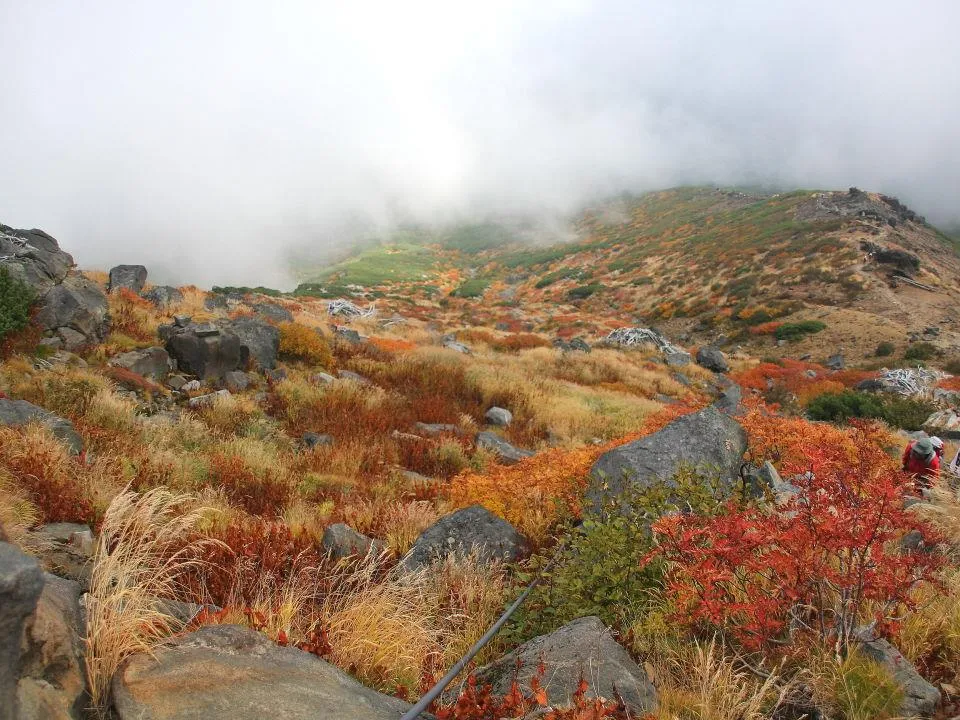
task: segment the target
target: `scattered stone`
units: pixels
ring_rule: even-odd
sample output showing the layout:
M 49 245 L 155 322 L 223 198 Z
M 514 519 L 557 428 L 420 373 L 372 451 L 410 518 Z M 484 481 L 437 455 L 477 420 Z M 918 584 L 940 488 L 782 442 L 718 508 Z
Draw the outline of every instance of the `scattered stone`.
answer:
M 824 364 L 827 368 L 834 371 L 839 371 L 845 369 L 845 359 L 842 353 L 837 353 L 827 358 Z
M 720 391 L 718 398 L 712 405 L 727 415 L 736 416 L 742 415 L 744 411 L 742 404 L 742 390 L 739 385 L 729 380 Z
M 747 447 L 746 433 L 738 422 L 715 407 L 711 406 L 696 413 L 684 416 L 674 421 L 658 432 L 604 453 L 592 467 L 587 499 L 598 507 L 607 496 L 619 497 L 631 486 L 640 489 L 648 488 L 658 480 L 673 484 L 673 475 L 685 467 L 718 479 L 732 487 Z
M 378 555 L 385 550 L 385 545 L 381 542 L 357 532 L 344 523 L 336 523 L 327 527 L 324 532 L 321 543 L 324 550 L 330 553 L 332 559 L 336 561 L 352 556 L 366 556 L 369 552 Z
M 800 361 L 808 361 L 812 359 L 812 354 L 806 353 L 808 354 L 801 355 L 799 358 Z
M 901 654 L 895 646 L 881 638 L 874 639 L 873 631 L 869 628 L 860 628 L 855 633 L 859 649 L 868 657 L 888 670 L 904 696 L 899 713 L 905 717 L 932 717 L 941 699 L 941 692 L 921 676 L 911 662 Z
M 537 674 L 541 662 L 545 668 L 542 685 L 553 706 L 570 705 L 582 678 L 589 684 L 585 697 L 621 698 L 631 712 L 643 715 L 657 709 L 657 693 L 646 672 L 612 636 L 608 628 L 595 615 L 576 619 L 550 634 L 533 638 L 498 660 L 477 670 L 475 674 L 479 685 L 490 684 L 496 697 L 508 694 L 515 675 L 522 693 L 532 694 L 531 681 Z
M 691 355 L 686 352 L 674 352 L 672 353 L 668 353 L 664 355 L 664 361 L 667 366 L 672 367 L 684 367 L 690 364 L 691 360 Z
M 264 377 L 270 382 L 277 383 L 287 379 L 287 371 L 282 368 L 277 368 L 275 369 L 268 369 L 264 370 Z
M 251 383 L 251 377 L 246 373 L 239 370 L 225 372 L 224 379 L 224 385 L 231 393 L 241 392 L 249 387 Z
M 180 303 L 185 299 L 182 293 L 178 288 L 171 286 L 155 286 L 148 291 L 143 293 L 143 297 L 159 308 L 165 308 Z
M 371 384 L 370 380 L 360 374 L 347 370 L 338 370 L 338 377 L 342 380 L 346 380 L 358 383 L 363 385 L 367 385 Z
M 64 345 L 63 340 L 59 337 L 42 338 L 38 344 L 41 347 L 54 351 L 58 351 L 62 349 Z
M 34 612 L 43 587 L 43 574 L 37 561 L 10 544 L 0 541 L 0 719 L 5 720 L 16 720 L 19 716 L 17 708 L 17 683 L 21 673 L 21 645 L 24 627 L 28 617 Z
M 228 309 L 228 301 L 225 295 L 219 293 L 215 293 L 207 296 L 204 300 L 204 308 L 209 311 L 226 310 Z
M 304 718 L 323 718 L 327 720 L 397 720 L 411 707 L 407 703 L 365 687 L 331 664 L 296 648 L 277 646 L 264 635 L 245 627 L 222 625 L 206 627 L 178 639 L 171 645 L 159 648 L 151 655 L 136 655 L 123 664 L 113 679 L 114 707 L 120 720 L 141 720 L 167 718 L 202 718 L 206 720 L 300 720 Z
M 264 319 L 273 323 L 293 322 L 294 318 L 292 313 L 282 306 L 272 303 L 257 303 L 252 306 L 255 313 Z
M 78 583 L 47 573 L 43 577 L 44 583 L 35 612 L 27 621 L 21 651 L 22 668 L 18 688 L 21 719 L 73 720 L 85 717 L 84 712 L 89 703 L 82 656 L 84 627 L 80 604 L 81 588 Z
M 173 363 L 167 351 L 161 347 L 151 347 L 145 349 L 135 350 L 114 356 L 109 361 L 110 365 L 126 369 L 145 377 L 161 381 L 168 375 L 172 368 Z
M 51 542 L 62 544 L 71 543 L 74 536 L 78 534 L 91 533 L 90 527 L 87 524 L 66 522 L 60 522 L 56 523 L 50 523 L 40 526 L 35 532 Z
M 214 392 L 202 395 L 189 399 L 188 403 L 189 407 L 194 409 L 212 406 L 216 401 L 216 399 L 230 397 L 231 395 L 230 391 L 226 389 L 222 389 Z
M 364 339 L 358 331 L 348 328 L 338 326 L 334 328 L 335 336 L 352 344 L 360 344 Z
M 319 446 L 334 446 L 334 437 L 328 434 L 321 434 L 309 431 L 303 433 L 301 440 L 304 447 L 309 450 Z
M 696 356 L 696 361 L 700 366 L 718 373 L 725 373 L 729 371 L 729 366 L 723 353 L 716 347 L 707 346 L 699 349 Z
M 186 393 L 193 392 L 200 390 L 202 386 L 200 381 L 196 379 L 185 382 L 180 388 L 181 391 Z
M 189 326 L 192 321 L 192 317 L 185 315 L 174 315 L 174 326 L 184 328 Z
M 479 448 L 483 448 L 492 451 L 498 455 L 500 462 L 505 465 L 513 465 L 519 462 L 523 459 L 535 455 L 533 451 L 518 448 L 491 431 L 483 431 L 476 434 L 474 441 L 475 445 Z
M 494 406 L 487 410 L 484 417 L 487 422 L 492 425 L 502 427 L 506 427 L 510 425 L 512 421 L 512 413 L 508 410 L 502 407 Z
M 526 540 L 506 521 L 479 505 L 473 505 L 441 518 L 422 533 L 402 562 L 403 566 L 412 571 L 453 553 L 466 555 L 475 552 L 478 560 L 485 563 L 498 559 L 510 562 L 518 559 L 526 550 Z
M 956 440 L 960 438 L 960 416 L 955 409 L 946 409 L 933 413 L 928 417 L 923 426 L 924 430 L 931 435 L 935 435 L 944 438 Z
M 21 426 L 34 421 L 39 422 L 48 427 L 53 435 L 67 446 L 72 454 L 79 454 L 83 449 L 83 441 L 70 421 L 49 412 L 24 400 L 12 400 L 5 398 L 0 398 L 0 425 Z
M 414 427 L 416 431 L 428 436 L 436 436 L 445 433 L 458 433 L 458 426 L 453 424 L 433 423 L 416 422 Z
M 443 347 L 454 351 L 463 354 L 471 355 L 471 349 L 464 344 L 453 340 L 447 340 L 443 342 Z
M 555 338 L 553 341 L 553 346 L 565 353 L 577 351 L 587 353 L 591 352 L 592 348 L 583 338 L 578 337 L 568 341 L 561 338 Z
M 334 382 L 336 378 L 335 377 L 325 372 L 320 372 L 311 376 L 311 382 L 318 384 L 328 384 Z
M 772 497 L 774 504 L 779 506 L 787 502 L 800 492 L 800 488 L 783 480 L 774 466 L 767 460 L 760 468 L 751 467 L 746 471 L 746 489 L 752 497 L 762 497 L 768 494 Z
M 220 328 L 212 322 L 196 324 L 193 328 L 193 332 L 199 337 L 208 337 L 220 335 Z
M 172 375 L 167 378 L 167 387 L 173 388 L 175 390 L 183 390 L 183 386 L 190 382 L 189 380 L 182 375 Z
M 144 286 L 148 275 L 147 270 L 144 265 L 119 265 L 112 268 L 109 272 L 109 288 L 110 292 L 123 288 L 139 294 Z

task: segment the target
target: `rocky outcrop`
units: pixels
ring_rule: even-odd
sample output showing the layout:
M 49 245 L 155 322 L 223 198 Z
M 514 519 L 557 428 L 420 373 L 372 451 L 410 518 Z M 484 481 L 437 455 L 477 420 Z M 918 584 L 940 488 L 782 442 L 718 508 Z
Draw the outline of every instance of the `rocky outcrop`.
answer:
M 77 720 L 83 717 L 88 700 L 82 655 L 84 630 L 80 606 L 81 588 L 77 583 L 45 573 L 43 589 L 34 614 L 29 618 L 24 635 L 21 658 L 21 675 L 18 686 L 21 720 Z
M 516 447 L 493 432 L 487 431 L 483 431 L 476 434 L 474 441 L 477 447 L 489 450 L 496 454 L 500 462 L 505 465 L 513 465 L 528 457 L 532 457 L 535 453 L 534 452 Z
M 590 616 L 577 619 L 548 635 L 533 638 L 499 660 L 476 671 L 477 684 L 490 684 L 495 695 L 502 696 L 508 694 L 515 675 L 522 693 L 528 695 L 532 692 L 530 684 L 542 661 L 545 670 L 541 681 L 551 706 L 569 705 L 582 677 L 588 684 L 587 697 L 621 698 L 631 712 L 641 714 L 654 711 L 657 706 L 657 693 L 647 674 L 613 638 L 610 632 L 596 616 Z
M 129 659 L 113 678 L 114 707 L 120 720 L 260 720 L 300 720 L 304 718 L 323 718 L 327 720 L 398 720 L 410 706 L 406 703 L 363 686 L 332 665 L 298 649 L 277 646 L 262 634 L 244 627 L 224 625 L 206 627 L 180 638 L 173 645 L 158 649 L 154 655 L 138 655 Z
M 28 230 L 16 229 L 0 224 L 0 261 L 13 277 L 26 283 L 35 291 L 38 310 L 37 321 L 42 328 L 57 334 L 66 348 L 73 349 L 81 345 L 102 341 L 108 329 L 108 317 L 106 297 L 99 286 L 81 275 L 70 272 L 74 263 L 71 255 L 61 250 L 55 238 L 40 230 Z
M 605 498 L 622 496 L 628 488 L 644 489 L 660 481 L 671 482 L 678 471 L 685 467 L 710 477 L 716 477 L 732 486 L 747 447 L 746 433 L 737 421 L 712 406 L 698 412 L 679 418 L 658 432 L 604 453 L 592 467 L 587 497 L 596 506 L 602 505 Z
M 924 423 L 923 428 L 929 434 L 953 440 L 960 439 L 960 415 L 953 409 L 946 409 L 931 414 Z
M 508 561 L 515 561 L 525 552 L 527 544 L 525 538 L 506 521 L 479 505 L 475 505 L 457 511 L 440 519 L 421 534 L 401 564 L 408 569 L 417 569 L 453 553 L 466 554 L 474 552 L 480 561 L 487 562 L 497 559 Z
M 18 720 L 17 686 L 21 671 L 21 645 L 26 621 L 34 611 L 43 587 L 43 574 L 36 560 L 26 555 L 14 546 L 0 541 L 0 720 Z
M 109 359 L 109 364 L 129 370 L 140 375 L 160 381 L 167 377 L 172 369 L 172 361 L 167 351 L 161 347 L 152 347 L 119 354 Z
M 862 653 L 888 670 L 896 683 L 903 693 L 903 700 L 899 712 L 905 717 L 932 717 L 941 699 L 940 691 L 921 676 L 912 663 L 903 656 L 898 649 L 886 640 L 874 637 L 871 630 L 865 628 L 857 631 L 856 635 L 859 649 Z
M 106 296 L 98 285 L 84 276 L 71 274 L 60 283 L 51 288 L 39 301 L 35 320 L 43 329 L 54 332 L 63 342 L 65 348 L 74 349 L 85 344 L 102 342 L 109 330 L 109 320 Z
M 109 290 L 114 291 L 123 288 L 131 291 L 135 293 L 140 293 L 144 286 L 148 275 L 147 270 L 144 265 L 119 265 L 112 268 L 109 272 Z
M 182 302 L 184 298 L 183 294 L 178 288 L 171 286 L 155 286 L 148 291 L 143 293 L 143 297 L 159 308 L 163 309 Z
M 53 435 L 60 440 L 75 454 L 79 454 L 83 449 L 83 441 L 70 421 L 45 410 L 24 400 L 12 400 L 0 397 L 0 425 L 19 426 L 34 422 L 39 422 L 47 426 Z
M 336 561 L 351 556 L 365 556 L 372 551 L 375 556 L 384 551 L 385 547 L 383 543 L 357 532 L 344 523 L 335 523 L 325 529 L 322 539 L 322 548 L 330 554 L 332 559 Z

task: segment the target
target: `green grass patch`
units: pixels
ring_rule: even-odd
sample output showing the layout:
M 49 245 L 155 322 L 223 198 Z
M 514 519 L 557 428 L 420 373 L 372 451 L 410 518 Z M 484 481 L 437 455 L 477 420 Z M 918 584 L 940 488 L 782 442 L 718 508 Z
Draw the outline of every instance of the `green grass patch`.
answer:
M 473 278 L 465 281 L 450 293 L 453 297 L 468 298 L 474 298 L 482 296 L 489 285 L 490 280 L 485 278 Z
M 825 323 L 813 320 L 807 320 L 791 323 L 785 323 L 776 329 L 774 335 L 777 340 L 798 340 L 808 335 L 820 332 L 827 327 Z

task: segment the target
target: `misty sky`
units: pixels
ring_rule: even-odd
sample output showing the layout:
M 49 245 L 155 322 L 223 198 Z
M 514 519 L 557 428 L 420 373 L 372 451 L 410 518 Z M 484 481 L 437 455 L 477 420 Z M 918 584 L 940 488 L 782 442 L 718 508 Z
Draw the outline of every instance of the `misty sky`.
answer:
M 0 0 L 0 223 L 46 229 L 85 267 L 142 261 L 157 282 L 291 285 L 285 267 L 290 249 L 306 244 L 319 251 L 342 241 L 344 222 L 360 221 L 381 229 L 399 218 L 443 221 L 493 212 L 562 214 L 597 196 L 691 183 L 770 184 L 787 187 L 859 187 L 894 193 L 937 223 L 960 221 L 960 2 L 930 1 L 625 1 L 337 2 Z

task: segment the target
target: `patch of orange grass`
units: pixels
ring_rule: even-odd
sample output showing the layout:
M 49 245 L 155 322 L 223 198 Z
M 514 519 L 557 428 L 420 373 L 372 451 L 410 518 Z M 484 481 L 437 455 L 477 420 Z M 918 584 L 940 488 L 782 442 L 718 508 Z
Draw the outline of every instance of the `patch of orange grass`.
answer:
M 406 340 L 394 338 L 372 337 L 368 341 L 379 349 L 383 351 L 392 353 L 408 351 L 416 348 L 416 344 Z
M 947 390 L 960 391 L 960 376 L 953 376 L 943 380 L 939 383 L 939 387 Z
M 508 521 L 535 543 L 542 543 L 547 539 L 552 528 L 565 517 L 580 515 L 580 499 L 587 485 L 589 470 L 599 456 L 608 450 L 658 431 L 677 418 L 693 411 L 695 407 L 677 404 L 669 406 L 647 417 L 638 430 L 604 445 L 583 447 L 572 449 L 551 449 L 543 451 L 512 466 L 491 465 L 485 473 L 466 471 L 453 478 L 450 488 L 450 499 L 455 507 L 465 507 L 475 504 L 480 504 Z

